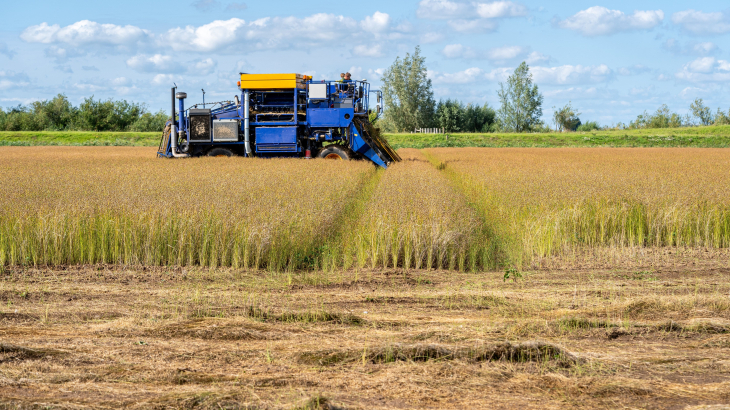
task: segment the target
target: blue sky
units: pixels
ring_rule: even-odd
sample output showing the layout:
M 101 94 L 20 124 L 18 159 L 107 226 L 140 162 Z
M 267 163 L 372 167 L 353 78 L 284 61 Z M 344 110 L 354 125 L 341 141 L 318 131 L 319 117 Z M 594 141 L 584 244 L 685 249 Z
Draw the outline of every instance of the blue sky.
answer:
M 331 1 L 232 1 L 224 0 L 91 2 L 68 0 L 63 2 L 26 0 L 21 2 L 4 2 L 0 16 L 0 106 L 6 107 L 65 93 L 75 105 L 92 94 L 97 98 L 118 98 L 147 103 L 152 110 L 165 109 L 173 81 L 190 96 L 190 104 L 201 100 L 200 88 L 206 88 L 206 100 L 230 99 L 236 92 L 237 73 L 297 72 L 335 80 L 343 70 L 379 85 L 379 75 L 398 57 L 421 45 L 437 98 L 454 98 L 468 102 L 498 106 L 497 87 L 521 61 L 527 61 L 545 98 L 544 115 L 548 122 L 553 108 L 571 102 L 582 113 L 581 120 L 595 120 L 608 125 L 632 120 L 645 110 L 654 111 L 664 102 L 672 109 L 684 114 L 695 97 L 703 98 L 711 108 L 730 109 L 730 73 L 730 8 L 727 2 L 616 1 L 608 2 L 457 1 L 449 0 L 339 2 Z

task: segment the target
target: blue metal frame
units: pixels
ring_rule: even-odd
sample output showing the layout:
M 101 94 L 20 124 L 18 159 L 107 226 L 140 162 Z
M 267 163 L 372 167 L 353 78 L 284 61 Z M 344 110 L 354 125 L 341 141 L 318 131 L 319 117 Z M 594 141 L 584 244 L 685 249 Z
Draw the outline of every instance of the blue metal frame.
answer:
M 315 143 L 344 141 L 351 150 L 369 159 L 380 167 L 387 168 L 387 158 L 381 158 L 377 151 L 363 137 L 363 130 L 359 129 L 353 121 L 356 116 L 367 117 L 370 106 L 370 84 L 364 81 L 309 81 L 305 84 L 327 84 L 327 100 L 309 100 L 308 89 L 249 90 L 251 97 L 249 101 L 252 111 L 263 111 L 255 114 L 250 122 L 251 135 L 256 135 L 256 129 L 263 127 L 281 127 L 281 141 L 269 143 L 261 147 L 256 144 L 253 150 L 260 155 L 290 155 L 300 156 L 313 140 Z M 241 132 L 244 132 L 244 106 L 245 90 L 241 89 L 241 104 L 229 103 L 223 104 L 211 110 L 211 119 L 241 119 Z M 187 136 L 188 146 L 243 146 L 246 142 L 214 142 L 212 138 L 207 142 L 189 141 L 189 110 L 184 110 L 184 103 L 182 98 L 179 102 L 178 128 Z M 159 156 L 172 157 L 170 143 L 162 152 L 158 152 Z M 276 141 L 276 132 L 267 129 L 268 138 L 272 141 Z M 299 121 L 299 113 L 306 113 L 306 121 Z M 291 132 L 296 134 L 295 145 L 291 143 Z M 291 120 L 285 120 L 291 115 Z

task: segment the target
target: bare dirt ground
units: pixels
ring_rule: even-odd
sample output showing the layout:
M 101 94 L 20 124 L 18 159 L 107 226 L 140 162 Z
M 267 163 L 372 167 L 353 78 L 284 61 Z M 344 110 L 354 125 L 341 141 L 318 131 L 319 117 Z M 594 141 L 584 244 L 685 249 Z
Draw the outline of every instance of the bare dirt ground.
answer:
M 596 266 L 541 269 L 504 280 L 505 272 L 468 273 L 392 270 L 298 273 L 251 272 L 223 269 L 155 268 L 107 266 L 3 269 L 0 290 L 0 408 L 161 408 L 262 409 L 323 408 L 361 409 L 380 408 L 600 408 L 721 409 L 730 403 L 730 258 L 726 252 L 659 250 L 642 261 L 611 268 Z

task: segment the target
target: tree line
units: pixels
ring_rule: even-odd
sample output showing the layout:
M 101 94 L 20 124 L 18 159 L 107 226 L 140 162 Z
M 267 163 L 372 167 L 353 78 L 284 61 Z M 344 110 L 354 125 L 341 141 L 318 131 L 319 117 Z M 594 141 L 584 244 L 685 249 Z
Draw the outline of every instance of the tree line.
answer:
M 580 113 L 570 102 L 563 107 L 553 107 L 552 124 L 545 123 L 542 117 L 543 97 L 533 79 L 526 62 L 521 63 L 504 83 L 500 83 L 497 93 L 501 106 L 495 110 L 486 103 L 482 106 L 462 103 L 451 99 L 436 102 L 433 96 L 431 80 L 427 77 L 425 59 L 420 53 L 420 48 L 416 47 L 414 54 L 407 53 L 403 59 L 399 58 L 384 72 L 382 88 L 385 108 L 384 117 L 379 120 L 379 126 L 389 132 L 410 132 L 417 128 L 442 128 L 447 132 L 521 132 L 588 131 L 613 128 L 626 129 L 684 127 L 702 125 L 730 125 L 730 110 L 726 113 L 719 109 L 715 112 L 705 105 L 702 99 L 697 99 L 692 103 L 688 114 L 682 115 L 671 111 L 666 104 L 661 106 L 653 113 L 645 112 L 627 124 L 620 123 L 610 126 L 602 126 L 596 121 L 581 122 Z
M 93 96 L 85 99 L 77 108 L 71 104 L 66 96 L 59 93 L 54 99 L 33 102 L 27 105 L 20 105 L 4 110 L 0 107 L 0 131 L 125 131 L 148 132 L 161 131 L 170 115 L 162 111 L 155 113 L 149 112 L 146 105 L 122 100 L 95 100 Z

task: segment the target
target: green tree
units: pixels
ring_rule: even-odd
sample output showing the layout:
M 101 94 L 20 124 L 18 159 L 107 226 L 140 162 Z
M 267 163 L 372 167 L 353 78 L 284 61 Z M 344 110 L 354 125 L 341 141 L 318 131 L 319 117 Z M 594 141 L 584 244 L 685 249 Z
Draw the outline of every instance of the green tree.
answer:
M 730 125 L 730 109 L 726 115 L 719 107 L 716 114 L 715 113 L 714 121 L 714 125 Z
M 59 94 L 51 100 L 36 101 L 25 106 L 21 105 L 4 110 L 0 110 L 0 130 L 14 131 L 69 130 L 113 131 L 161 131 L 168 117 L 163 111 L 153 114 L 147 111 L 146 105 L 122 100 L 108 100 L 104 101 L 88 98 L 78 107 L 74 107 L 63 94 Z
M 427 78 L 427 69 L 425 65 L 425 58 L 420 55 L 420 47 L 416 46 L 413 56 L 407 53 L 404 59 L 397 58 L 394 62 L 384 73 L 382 79 L 383 84 L 382 88 L 384 104 L 384 117 L 381 121 L 384 129 L 391 131 L 410 131 L 416 128 L 428 127 L 432 125 L 436 106 L 433 94 L 431 80 Z
M 436 126 L 445 130 L 445 132 L 494 132 L 496 112 L 486 103 L 482 106 L 471 103 L 465 106 L 461 101 L 448 99 L 439 101 L 436 109 L 435 120 Z
M 170 115 L 164 111 L 161 110 L 154 114 L 146 112 L 140 116 L 137 120 L 128 127 L 128 131 L 145 132 L 150 132 L 159 131 L 163 129 Z
M 59 94 L 51 100 L 36 101 L 31 104 L 30 108 L 39 123 L 43 125 L 43 129 L 50 130 L 63 130 L 68 129 L 76 118 L 77 114 L 77 110 L 72 105 L 64 94 Z
M 464 111 L 465 111 L 462 103 L 457 100 L 452 100 L 450 99 L 445 101 L 439 101 L 436 110 L 436 123 L 439 128 L 443 128 L 445 132 L 459 132 L 464 130 L 462 130 Z
M 698 98 L 690 105 L 690 107 L 693 117 L 697 118 L 700 122 L 700 124 L 705 126 L 712 125 L 714 121 L 713 115 L 710 108 L 704 105 L 703 100 L 704 99 Z
M 146 108 L 144 104 L 132 103 L 122 100 L 114 101 L 110 99 L 105 101 L 96 100 L 92 97 L 86 98 L 79 108 L 80 113 L 79 120 L 82 128 L 97 131 L 124 131 L 131 125 L 138 120 L 141 115 L 146 112 Z
M 498 114 L 499 121 L 502 128 L 507 131 L 516 132 L 527 132 L 540 125 L 541 123 L 543 97 L 539 92 L 537 84 L 533 84 L 532 75 L 529 71 L 529 67 L 526 62 L 522 62 L 508 79 L 506 85 L 500 82 L 500 88 L 498 94 L 501 104 Z
M 472 104 L 468 104 L 462 117 L 462 130 L 465 132 L 494 132 L 496 115 L 495 110 L 486 103 L 482 106 Z
M 554 108 L 553 120 L 556 125 L 556 131 L 575 131 L 581 123 L 579 117 L 580 113 L 572 107 L 571 102 L 570 102 L 563 107 L 559 109 Z

